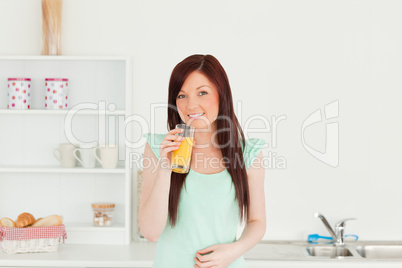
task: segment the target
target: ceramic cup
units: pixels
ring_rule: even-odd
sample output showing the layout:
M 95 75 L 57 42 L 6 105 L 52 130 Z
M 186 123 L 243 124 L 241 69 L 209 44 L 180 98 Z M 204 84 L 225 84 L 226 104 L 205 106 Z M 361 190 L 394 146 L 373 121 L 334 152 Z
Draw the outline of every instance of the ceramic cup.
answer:
M 63 167 L 68 168 L 72 168 L 76 166 L 77 161 L 73 154 L 75 149 L 78 148 L 74 145 L 69 143 L 64 143 L 60 144 L 59 148 L 54 149 L 54 155 L 61 163 Z M 58 153 L 60 156 L 57 155 L 57 151 Z
M 78 148 L 73 151 L 74 158 L 75 157 L 80 164 L 84 167 L 82 168 L 95 168 L 96 164 L 96 161 L 93 148 Z
M 93 153 L 97 161 L 101 164 L 103 168 L 107 169 L 111 169 L 116 168 L 118 161 L 118 149 L 117 145 L 112 145 L 109 147 L 97 147 L 93 149 Z M 100 157 L 98 157 L 97 152 L 98 149 L 100 152 Z

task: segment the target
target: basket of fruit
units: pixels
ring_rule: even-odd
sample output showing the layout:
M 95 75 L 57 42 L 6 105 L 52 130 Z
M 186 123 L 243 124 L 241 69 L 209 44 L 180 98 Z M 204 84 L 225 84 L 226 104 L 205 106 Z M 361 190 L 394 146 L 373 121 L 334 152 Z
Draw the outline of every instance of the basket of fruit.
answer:
M 62 217 L 57 215 L 53 215 L 42 218 L 36 220 L 32 214 L 28 213 L 21 213 L 15 222 L 8 218 L 4 218 L 0 219 L 0 244 L 4 252 L 11 254 L 18 253 L 41 252 L 50 252 L 57 251 L 61 240 L 64 242 L 67 237 Z

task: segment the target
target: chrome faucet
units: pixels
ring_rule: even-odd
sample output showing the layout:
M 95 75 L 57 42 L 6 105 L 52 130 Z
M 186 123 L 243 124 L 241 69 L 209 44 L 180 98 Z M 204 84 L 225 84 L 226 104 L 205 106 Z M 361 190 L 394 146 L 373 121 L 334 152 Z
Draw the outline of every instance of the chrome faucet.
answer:
M 344 230 L 346 221 L 353 220 L 357 220 L 354 218 L 349 218 L 338 221 L 335 225 L 335 233 L 333 230 L 326 219 L 323 215 L 317 212 L 313 214 L 315 218 L 317 218 L 321 219 L 323 223 L 329 232 L 336 246 L 341 246 L 345 245 L 344 238 Z

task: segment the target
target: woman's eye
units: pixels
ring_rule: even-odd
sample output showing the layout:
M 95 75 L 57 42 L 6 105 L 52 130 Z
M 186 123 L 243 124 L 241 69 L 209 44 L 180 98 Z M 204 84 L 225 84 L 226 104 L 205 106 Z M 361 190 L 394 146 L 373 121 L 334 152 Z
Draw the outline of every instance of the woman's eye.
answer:
M 184 95 L 179 95 L 178 94 L 177 99 L 180 99 L 186 96 Z M 203 95 L 208 93 L 204 91 L 199 93 L 199 94 L 203 94 Z

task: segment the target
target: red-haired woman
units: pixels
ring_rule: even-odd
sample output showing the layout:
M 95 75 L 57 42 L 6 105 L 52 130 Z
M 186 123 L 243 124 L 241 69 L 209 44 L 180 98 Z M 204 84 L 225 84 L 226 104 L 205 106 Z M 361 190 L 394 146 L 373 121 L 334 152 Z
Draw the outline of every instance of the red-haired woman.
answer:
M 150 241 L 157 241 L 157 248 L 153 268 L 227 267 L 234 268 L 246 267 L 243 254 L 257 244 L 265 234 L 266 226 L 264 183 L 265 171 L 262 164 L 264 140 L 255 138 L 245 139 L 240 125 L 234 112 L 230 85 L 225 71 L 217 59 L 210 55 L 192 55 L 177 64 L 172 72 L 169 84 L 168 109 L 168 126 L 170 131 L 166 134 L 147 133 L 143 135 L 148 139 L 143 156 L 149 164 L 143 168 L 143 187 L 139 212 L 139 223 L 142 234 Z M 172 151 L 177 150 L 182 140 L 177 134 L 179 130 L 174 127 L 181 123 L 195 127 L 194 145 L 191 160 L 189 173 L 183 174 L 172 172 L 170 165 Z M 240 238 L 236 241 L 239 224 L 244 220 L 245 228 Z

